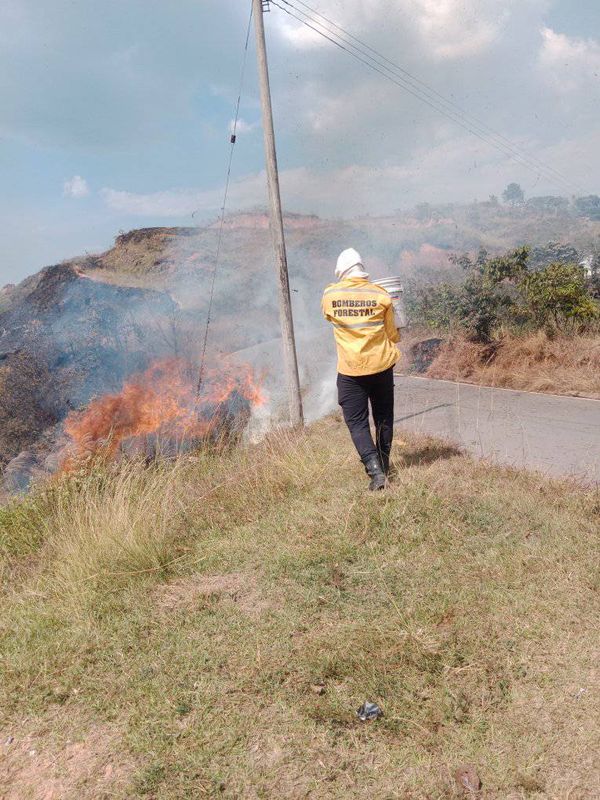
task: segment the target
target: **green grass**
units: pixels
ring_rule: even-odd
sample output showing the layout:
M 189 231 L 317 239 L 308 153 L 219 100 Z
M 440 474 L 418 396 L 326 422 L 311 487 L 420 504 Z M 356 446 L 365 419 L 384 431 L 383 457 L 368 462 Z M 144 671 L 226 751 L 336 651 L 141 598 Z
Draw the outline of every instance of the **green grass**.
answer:
M 453 771 L 466 761 L 475 764 L 488 798 L 590 798 L 600 796 L 597 641 L 600 618 L 600 502 L 597 494 L 535 476 L 478 464 L 435 442 L 413 439 L 396 447 L 397 477 L 387 492 L 370 496 L 341 422 L 329 419 L 300 434 L 280 434 L 253 448 L 145 468 L 138 463 L 66 479 L 0 513 L 0 544 L 4 583 L 1 616 L 0 747 L 11 734 L 0 768 L 1 798 L 303 798 L 444 798 L 456 796 Z M 381 704 L 385 716 L 374 723 L 359 723 L 355 711 L 366 698 Z

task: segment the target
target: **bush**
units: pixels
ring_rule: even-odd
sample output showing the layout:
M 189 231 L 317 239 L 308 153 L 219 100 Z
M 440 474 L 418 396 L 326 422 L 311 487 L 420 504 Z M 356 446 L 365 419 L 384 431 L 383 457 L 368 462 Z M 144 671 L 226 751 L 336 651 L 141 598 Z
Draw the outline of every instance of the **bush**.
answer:
M 461 286 L 442 284 L 418 292 L 411 305 L 412 318 L 435 329 L 441 330 L 461 327 L 473 341 L 489 342 L 496 327 L 512 321 L 518 308 L 515 296 L 515 287 L 527 270 L 528 248 L 520 248 L 502 257 L 489 258 L 485 250 L 481 250 L 475 260 L 466 255 L 452 258 L 453 262 L 465 271 L 466 277 Z
M 528 274 L 522 282 L 521 287 L 529 312 L 540 327 L 553 326 L 560 329 L 568 322 L 584 327 L 591 322 L 600 317 L 600 308 L 593 300 L 587 288 L 584 270 L 576 264 L 553 263 L 541 271 Z
M 525 326 L 563 328 L 567 325 L 581 330 L 600 317 L 600 308 L 594 300 L 583 269 L 577 265 L 556 262 L 537 272 L 528 272 L 529 248 L 522 247 L 503 256 L 491 258 L 482 250 L 474 260 L 465 254 L 452 260 L 466 272 L 463 284 L 455 286 L 446 283 L 420 290 L 411 300 L 409 309 L 413 320 L 436 330 L 463 329 L 471 341 L 489 344 L 500 327 L 521 328 Z
M 439 284 L 418 289 L 413 292 L 408 292 L 406 298 L 407 311 L 410 319 L 416 323 L 425 325 L 435 330 L 446 330 L 451 327 L 456 317 L 460 300 L 461 288 L 445 282 Z

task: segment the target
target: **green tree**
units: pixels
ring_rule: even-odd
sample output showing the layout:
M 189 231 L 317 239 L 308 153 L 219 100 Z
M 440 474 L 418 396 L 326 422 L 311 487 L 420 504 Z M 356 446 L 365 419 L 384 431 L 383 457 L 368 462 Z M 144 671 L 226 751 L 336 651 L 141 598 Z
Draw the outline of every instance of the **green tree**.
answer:
M 583 268 L 574 263 L 554 262 L 535 272 L 529 270 L 529 248 L 521 247 L 502 256 L 490 258 L 483 248 L 475 257 L 467 255 L 451 257 L 451 261 L 464 270 L 465 278 L 459 285 L 442 284 L 415 292 L 411 300 L 411 318 L 435 329 L 462 328 L 471 340 L 483 343 L 490 343 L 500 327 L 530 325 L 532 321 L 539 326 L 564 327 L 567 322 L 583 328 L 600 317 L 600 306 L 594 298 L 592 280 Z
M 516 307 L 517 285 L 527 273 L 528 248 L 522 247 L 502 257 L 489 258 L 485 250 L 481 249 L 475 258 L 465 255 L 451 257 L 451 261 L 462 268 L 466 274 L 464 282 L 458 286 L 443 284 L 429 288 L 418 293 L 410 310 L 412 318 L 423 322 L 434 329 L 446 329 L 456 326 L 461 327 L 473 341 L 491 342 L 494 331 L 500 324 L 512 321 Z
M 503 323 L 512 321 L 513 313 L 516 308 L 516 287 L 527 273 L 528 247 L 523 247 L 503 256 L 489 259 L 484 250 L 480 251 L 478 257 L 467 270 L 467 276 L 463 286 L 458 307 L 458 323 L 465 329 L 472 340 L 486 343 L 492 340 L 495 329 Z
M 569 199 L 559 196 L 536 196 L 528 199 L 526 204 L 528 209 L 545 214 L 551 214 L 555 216 L 567 213 L 569 209 Z
M 586 278 L 583 268 L 576 264 L 553 263 L 542 270 L 528 274 L 520 284 L 529 312 L 540 326 L 552 325 L 557 328 L 564 327 L 565 322 L 569 321 L 584 325 L 600 317 L 600 309 L 591 296 L 586 285 Z
M 503 256 L 493 258 L 485 261 L 483 268 L 483 274 L 486 279 L 491 285 L 495 286 L 502 282 L 510 282 L 515 284 L 524 278 L 528 269 L 528 262 L 530 251 L 528 247 L 523 246 Z
M 434 330 L 447 330 L 454 325 L 459 315 L 462 288 L 445 282 L 431 286 L 409 289 L 405 299 L 409 318 L 413 321 L 424 325 Z
M 503 201 L 513 206 L 522 205 L 524 201 L 525 196 L 523 191 L 519 184 L 513 182 L 506 187 L 502 195 Z
M 582 257 L 573 245 L 550 241 L 545 245 L 534 247 L 531 251 L 529 262 L 529 270 L 534 271 L 542 269 L 553 263 L 578 263 Z

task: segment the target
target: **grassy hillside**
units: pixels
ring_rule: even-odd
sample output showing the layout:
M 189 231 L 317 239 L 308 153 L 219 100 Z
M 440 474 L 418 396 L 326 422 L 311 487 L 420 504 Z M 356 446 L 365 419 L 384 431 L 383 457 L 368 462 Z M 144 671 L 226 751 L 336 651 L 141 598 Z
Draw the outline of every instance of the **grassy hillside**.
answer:
M 230 453 L 207 453 L 149 468 L 133 464 L 72 476 L 0 512 L 1 596 L 0 796 L 5 800 L 249 798 L 458 798 L 453 773 L 462 763 L 472 762 L 483 782 L 484 798 L 596 798 L 600 795 L 598 673 L 600 510 L 598 495 L 563 483 L 476 463 L 439 444 L 419 439 L 396 445 L 398 474 L 390 490 L 369 496 L 341 421 L 330 418 L 299 434 L 277 434 L 260 445 Z M 385 715 L 375 722 L 361 723 L 354 712 L 366 699 L 379 703 Z

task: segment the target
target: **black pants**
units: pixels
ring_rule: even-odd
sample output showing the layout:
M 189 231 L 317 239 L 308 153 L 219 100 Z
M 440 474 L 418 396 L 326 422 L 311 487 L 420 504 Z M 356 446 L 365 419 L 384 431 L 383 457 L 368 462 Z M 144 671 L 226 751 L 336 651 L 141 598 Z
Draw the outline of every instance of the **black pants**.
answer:
M 371 457 L 379 455 L 385 470 L 388 466 L 393 436 L 394 406 L 394 381 L 393 367 L 380 373 L 363 376 L 348 376 L 337 373 L 338 403 L 342 408 L 344 419 L 349 429 L 352 440 L 364 465 Z M 369 401 L 375 425 L 376 441 L 373 441 L 369 424 Z

